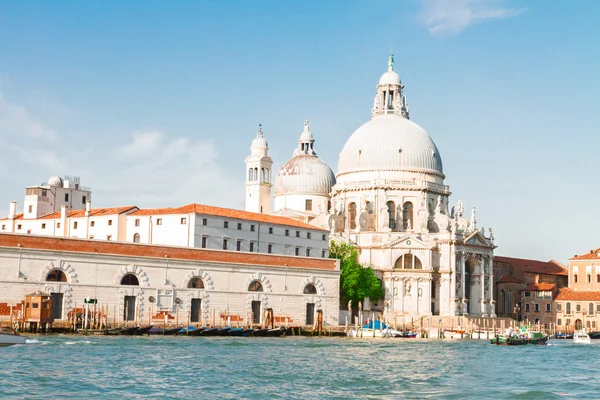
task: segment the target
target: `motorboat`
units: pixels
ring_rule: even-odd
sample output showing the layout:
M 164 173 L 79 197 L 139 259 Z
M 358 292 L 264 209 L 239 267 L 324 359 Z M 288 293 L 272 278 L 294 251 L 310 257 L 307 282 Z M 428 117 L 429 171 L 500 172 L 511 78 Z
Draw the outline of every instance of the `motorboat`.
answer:
M 4 328 L 0 328 L 0 346 L 8 346 L 18 344 L 25 344 L 28 337 L 20 335 L 12 329 L 3 327 Z
M 454 329 L 456 330 L 444 330 L 443 334 L 444 338 L 449 339 L 470 339 L 471 335 L 467 332 L 464 330 Z
M 590 344 L 591 342 L 590 336 L 587 334 L 585 330 L 575 330 L 573 334 L 573 343 L 582 344 Z
M 357 329 L 352 329 L 347 332 L 347 336 L 351 337 L 366 338 L 377 338 L 400 337 L 404 337 L 404 333 L 393 329 L 384 323 L 380 321 L 370 321 L 362 327 Z

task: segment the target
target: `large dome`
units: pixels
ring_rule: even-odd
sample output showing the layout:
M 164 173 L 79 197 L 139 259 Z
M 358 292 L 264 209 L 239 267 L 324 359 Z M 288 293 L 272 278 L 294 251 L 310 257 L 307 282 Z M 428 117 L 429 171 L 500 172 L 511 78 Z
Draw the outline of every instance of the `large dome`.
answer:
M 387 170 L 422 170 L 443 173 L 441 157 L 435 144 L 424 129 L 407 119 L 395 114 L 388 114 L 375 117 L 357 129 L 347 141 L 339 156 L 338 171 L 338 176 L 345 173 L 360 171 Z
M 274 196 L 284 195 L 303 194 L 322 195 L 326 196 L 330 194 L 332 188 L 336 181 L 334 173 L 328 165 L 317 157 L 312 155 L 301 154 L 295 156 L 284 165 L 281 168 L 277 174 L 274 185 Z

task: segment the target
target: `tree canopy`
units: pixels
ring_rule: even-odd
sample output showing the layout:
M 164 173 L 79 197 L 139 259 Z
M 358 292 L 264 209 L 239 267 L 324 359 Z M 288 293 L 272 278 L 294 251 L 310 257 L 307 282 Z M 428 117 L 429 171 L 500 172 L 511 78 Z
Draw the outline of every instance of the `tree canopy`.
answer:
M 340 260 L 341 275 L 340 278 L 340 300 L 344 303 L 352 299 L 354 307 L 367 296 L 373 301 L 377 301 L 384 296 L 384 289 L 371 267 L 367 266 L 362 266 L 358 261 L 358 254 L 356 248 L 349 244 L 331 241 L 330 244 L 330 258 L 336 258 Z

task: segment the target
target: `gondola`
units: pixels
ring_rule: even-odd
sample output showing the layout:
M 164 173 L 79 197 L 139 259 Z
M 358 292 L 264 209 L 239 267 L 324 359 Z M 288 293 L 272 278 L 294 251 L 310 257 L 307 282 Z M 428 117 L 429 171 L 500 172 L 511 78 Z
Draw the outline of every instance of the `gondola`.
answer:
M 104 332 L 105 335 L 119 335 L 123 328 L 119 327 L 120 328 L 105 329 Z
M 122 329 L 119 333 L 119 335 L 126 335 L 130 336 L 136 334 L 137 330 L 138 332 L 139 327 L 135 326 L 133 327 L 129 327 Z
M 201 327 L 189 332 L 188 330 L 187 335 L 190 336 L 200 336 L 202 333 L 206 328 L 205 327 Z
M 274 337 L 285 336 L 286 329 L 282 327 L 277 327 L 279 328 L 268 329 L 265 335 L 265 336 Z
M 177 327 L 177 328 L 164 329 L 163 331 L 163 335 L 176 335 L 181 329 L 181 327 Z
M 229 331 L 233 328 L 229 327 L 225 327 L 225 328 L 218 329 L 217 334 L 219 336 L 229 336 Z
M 260 337 L 264 337 L 269 329 L 270 328 L 263 328 L 254 330 L 253 331 L 250 335 L 251 336 Z
M 150 329 L 151 330 L 153 326 L 152 325 L 148 325 L 148 326 L 138 328 L 138 330 L 134 333 L 137 335 L 142 335 L 149 334 Z
M 200 334 L 200 336 L 217 336 L 218 329 L 216 328 L 205 328 Z

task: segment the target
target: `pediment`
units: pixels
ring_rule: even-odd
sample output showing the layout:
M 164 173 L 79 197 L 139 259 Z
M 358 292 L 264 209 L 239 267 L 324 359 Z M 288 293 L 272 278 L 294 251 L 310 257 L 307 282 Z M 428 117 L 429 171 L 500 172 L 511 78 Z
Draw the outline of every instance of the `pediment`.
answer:
M 489 241 L 479 232 L 481 231 L 475 231 L 464 240 L 465 245 L 483 246 L 490 247 L 491 245 Z
M 403 237 L 402 237 L 392 241 L 384 245 L 384 247 L 398 249 L 406 249 L 425 250 L 429 250 L 433 247 L 427 244 L 421 240 L 417 238 L 408 235 Z

